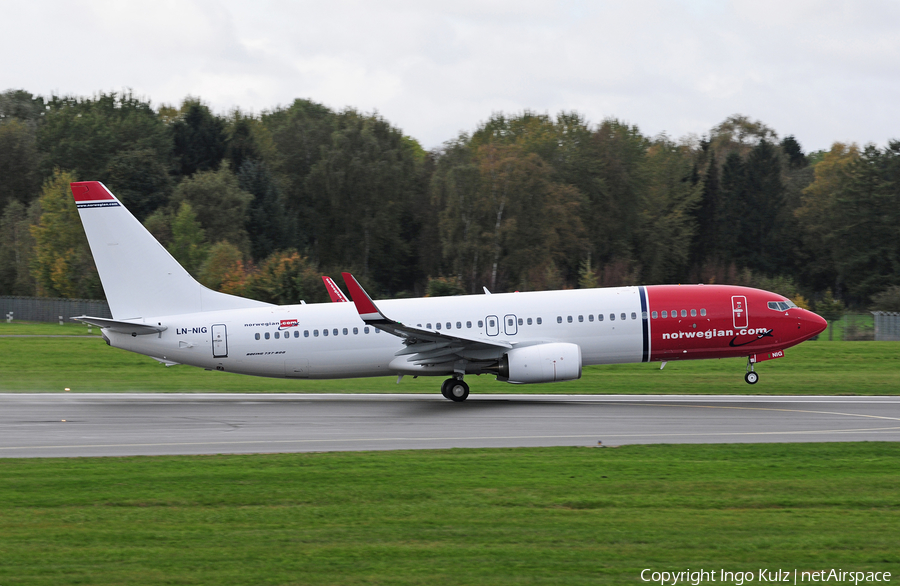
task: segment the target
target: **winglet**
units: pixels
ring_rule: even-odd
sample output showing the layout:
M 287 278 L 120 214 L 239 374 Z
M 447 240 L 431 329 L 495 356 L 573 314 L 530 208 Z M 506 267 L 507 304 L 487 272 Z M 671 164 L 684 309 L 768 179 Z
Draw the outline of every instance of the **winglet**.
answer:
M 380 320 L 388 321 L 376 306 L 370 297 L 361 286 L 351 273 L 342 272 L 342 276 L 348 288 L 350 296 L 355 304 L 361 318 L 367 322 L 382 321 Z
M 339 288 L 330 276 L 322 276 L 323 281 L 327 289 L 332 302 L 349 302 L 349 300 Z

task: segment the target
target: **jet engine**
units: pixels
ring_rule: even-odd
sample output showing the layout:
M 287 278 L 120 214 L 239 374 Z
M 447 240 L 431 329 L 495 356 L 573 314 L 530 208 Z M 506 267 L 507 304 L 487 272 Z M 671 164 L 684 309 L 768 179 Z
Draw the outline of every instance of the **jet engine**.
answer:
M 513 349 L 500 358 L 498 373 L 498 380 L 513 383 L 540 383 L 580 379 L 582 372 L 582 360 L 581 349 L 577 344 L 567 343 L 547 343 Z

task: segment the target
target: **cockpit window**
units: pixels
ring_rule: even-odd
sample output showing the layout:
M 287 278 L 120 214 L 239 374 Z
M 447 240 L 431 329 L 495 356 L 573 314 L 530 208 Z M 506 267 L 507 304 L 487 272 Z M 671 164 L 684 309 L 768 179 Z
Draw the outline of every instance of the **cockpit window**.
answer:
M 785 311 L 791 308 L 795 308 L 797 307 L 794 303 L 789 300 L 785 301 L 771 301 L 767 303 L 768 308 L 773 310 L 780 311 Z

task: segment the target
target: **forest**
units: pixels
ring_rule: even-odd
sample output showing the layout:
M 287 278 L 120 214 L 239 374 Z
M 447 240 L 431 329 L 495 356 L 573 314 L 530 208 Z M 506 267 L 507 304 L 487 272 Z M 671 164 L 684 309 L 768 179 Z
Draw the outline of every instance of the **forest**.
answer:
M 612 117 L 593 124 L 577 112 L 497 114 L 429 151 L 377 113 L 332 109 L 305 98 L 255 114 L 238 111 L 216 115 L 200 98 L 187 97 L 180 106 L 158 105 L 127 91 L 90 96 L 38 96 L 24 90 L 6 90 L 0 98 L 0 295 L 102 299 L 104 294 L 67 184 L 79 180 L 101 180 L 199 281 L 213 289 L 276 303 L 328 301 L 320 276 L 351 270 L 376 297 L 401 297 L 549 289 L 667 283 L 728 283 L 772 289 L 807 307 L 828 303 L 900 311 L 900 141 L 888 140 L 886 146 L 834 143 L 828 151 L 805 152 L 797 140 L 744 115 L 731 116 L 699 137 L 646 136 L 636 125 Z

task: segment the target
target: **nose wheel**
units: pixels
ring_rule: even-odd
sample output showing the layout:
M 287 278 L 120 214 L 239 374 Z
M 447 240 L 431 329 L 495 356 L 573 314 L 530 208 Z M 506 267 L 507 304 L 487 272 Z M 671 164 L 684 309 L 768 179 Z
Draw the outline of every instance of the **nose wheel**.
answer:
M 748 357 L 747 371 L 745 375 L 745 381 L 749 384 L 756 384 L 759 379 L 759 375 L 755 372 L 754 367 L 754 363 L 752 359 Z
M 442 396 L 455 402 L 462 402 L 466 400 L 469 394 L 469 386 L 461 379 L 452 378 L 445 380 L 441 387 L 441 392 Z

